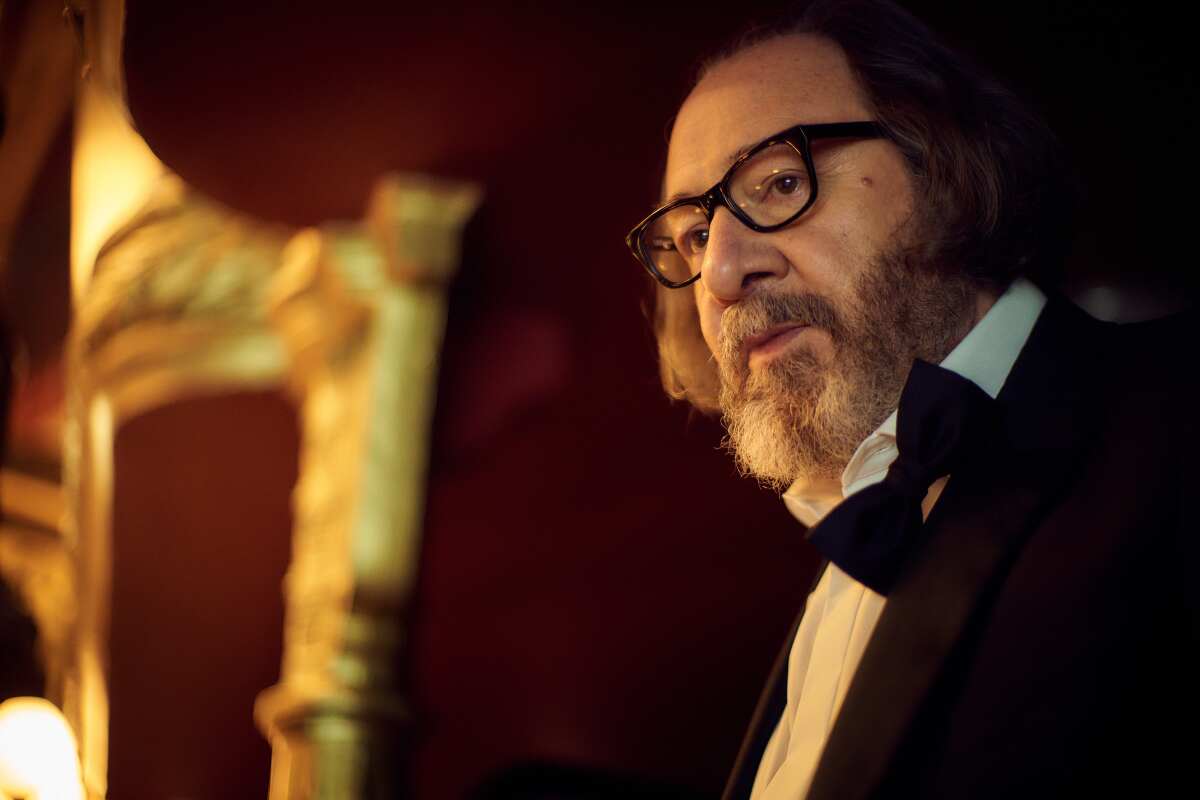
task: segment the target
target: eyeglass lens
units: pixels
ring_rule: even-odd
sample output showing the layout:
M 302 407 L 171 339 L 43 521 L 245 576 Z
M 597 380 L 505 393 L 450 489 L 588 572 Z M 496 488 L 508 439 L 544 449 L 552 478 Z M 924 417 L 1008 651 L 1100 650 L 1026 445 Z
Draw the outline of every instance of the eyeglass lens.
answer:
M 780 143 L 764 149 L 742 163 L 729 178 L 726 187 L 731 201 L 758 226 L 770 226 L 785 222 L 802 210 L 809 202 L 812 193 L 810 173 L 800 152 L 792 144 Z M 709 220 L 700 204 L 686 204 L 667 211 L 647 226 L 642 235 L 643 251 L 650 257 L 662 276 L 673 282 L 685 282 L 699 272 L 708 238 Z

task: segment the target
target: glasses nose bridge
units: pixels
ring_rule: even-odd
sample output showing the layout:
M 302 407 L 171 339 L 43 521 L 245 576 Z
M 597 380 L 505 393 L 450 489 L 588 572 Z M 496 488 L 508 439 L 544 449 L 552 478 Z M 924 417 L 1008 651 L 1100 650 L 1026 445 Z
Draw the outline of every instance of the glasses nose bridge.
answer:
M 736 204 L 726 191 L 724 182 L 715 185 L 700 197 L 700 203 L 710 227 L 719 208 L 725 208 L 735 220 L 743 226 L 752 231 L 756 230 L 755 226 L 747 219 L 744 211 L 736 207 Z
M 718 184 L 707 191 L 698 198 L 700 206 L 703 212 L 707 222 L 711 223 L 716 210 L 720 206 L 724 205 L 724 200 L 720 192 L 720 186 Z

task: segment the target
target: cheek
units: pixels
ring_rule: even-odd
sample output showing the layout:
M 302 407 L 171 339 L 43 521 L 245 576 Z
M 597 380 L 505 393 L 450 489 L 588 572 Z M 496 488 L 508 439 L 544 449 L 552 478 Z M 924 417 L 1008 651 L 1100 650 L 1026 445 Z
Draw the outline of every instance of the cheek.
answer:
M 835 302 L 842 302 L 851 296 L 862 271 L 871 269 L 878 254 L 894 248 L 896 236 L 910 214 L 911 200 L 906 192 L 897 191 L 889 203 L 886 190 L 890 184 L 874 174 L 861 177 L 853 191 L 844 190 L 834 197 L 803 227 L 798 226 L 785 241 L 791 263 L 804 288 Z
M 842 213 L 829 213 L 820 222 L 794 232 L 785 245 L 791 266 L 789 278 L 781 285 L 781 289 L 810 292 L 835 302 L 851 287 L 858 262 L 857 253 L 861 245 L 862 231 L 856 228 L 854 215 Z
M 891 244 L 897 234 L 911 218 L 914 207 L 914 187 L 906 169 L 898 164 L 889 164 L 863 177 L 860 199 L 864 219 L 869 222 L 875 245 L 886 247 Z

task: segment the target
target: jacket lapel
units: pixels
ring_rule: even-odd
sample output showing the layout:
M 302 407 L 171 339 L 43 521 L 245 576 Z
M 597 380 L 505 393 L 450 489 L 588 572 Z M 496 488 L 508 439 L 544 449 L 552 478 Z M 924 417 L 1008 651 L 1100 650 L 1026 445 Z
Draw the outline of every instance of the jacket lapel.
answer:
M 1067 485 L 1092 429 L 1096 396 L 1091 393 L 1099 373 L 1101 342 L 1110 326 L 1100 325 L 1061 299 L 1050 300 L 999 395 L 1002 424 L 988 447 L 983 447 L 953 475 L 928 520 L 929 534 L 926 544 L 909 563 L 891 594 L 858 668 L 813 779 L 809 799 L 869 797 L 884 779 L 892 758 L 942 669 L 942 665 L 978 610 L 990 601 L 1031 530 Z

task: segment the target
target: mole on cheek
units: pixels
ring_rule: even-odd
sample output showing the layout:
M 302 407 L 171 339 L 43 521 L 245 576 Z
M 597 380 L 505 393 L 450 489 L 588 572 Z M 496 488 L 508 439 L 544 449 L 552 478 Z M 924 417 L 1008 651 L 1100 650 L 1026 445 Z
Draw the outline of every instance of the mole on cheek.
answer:
M 869 188 L 873 187 L 874 183 L 873 179 L 869 176 L 863 176 L 861 179 L 861 183 L 865 188 Z

